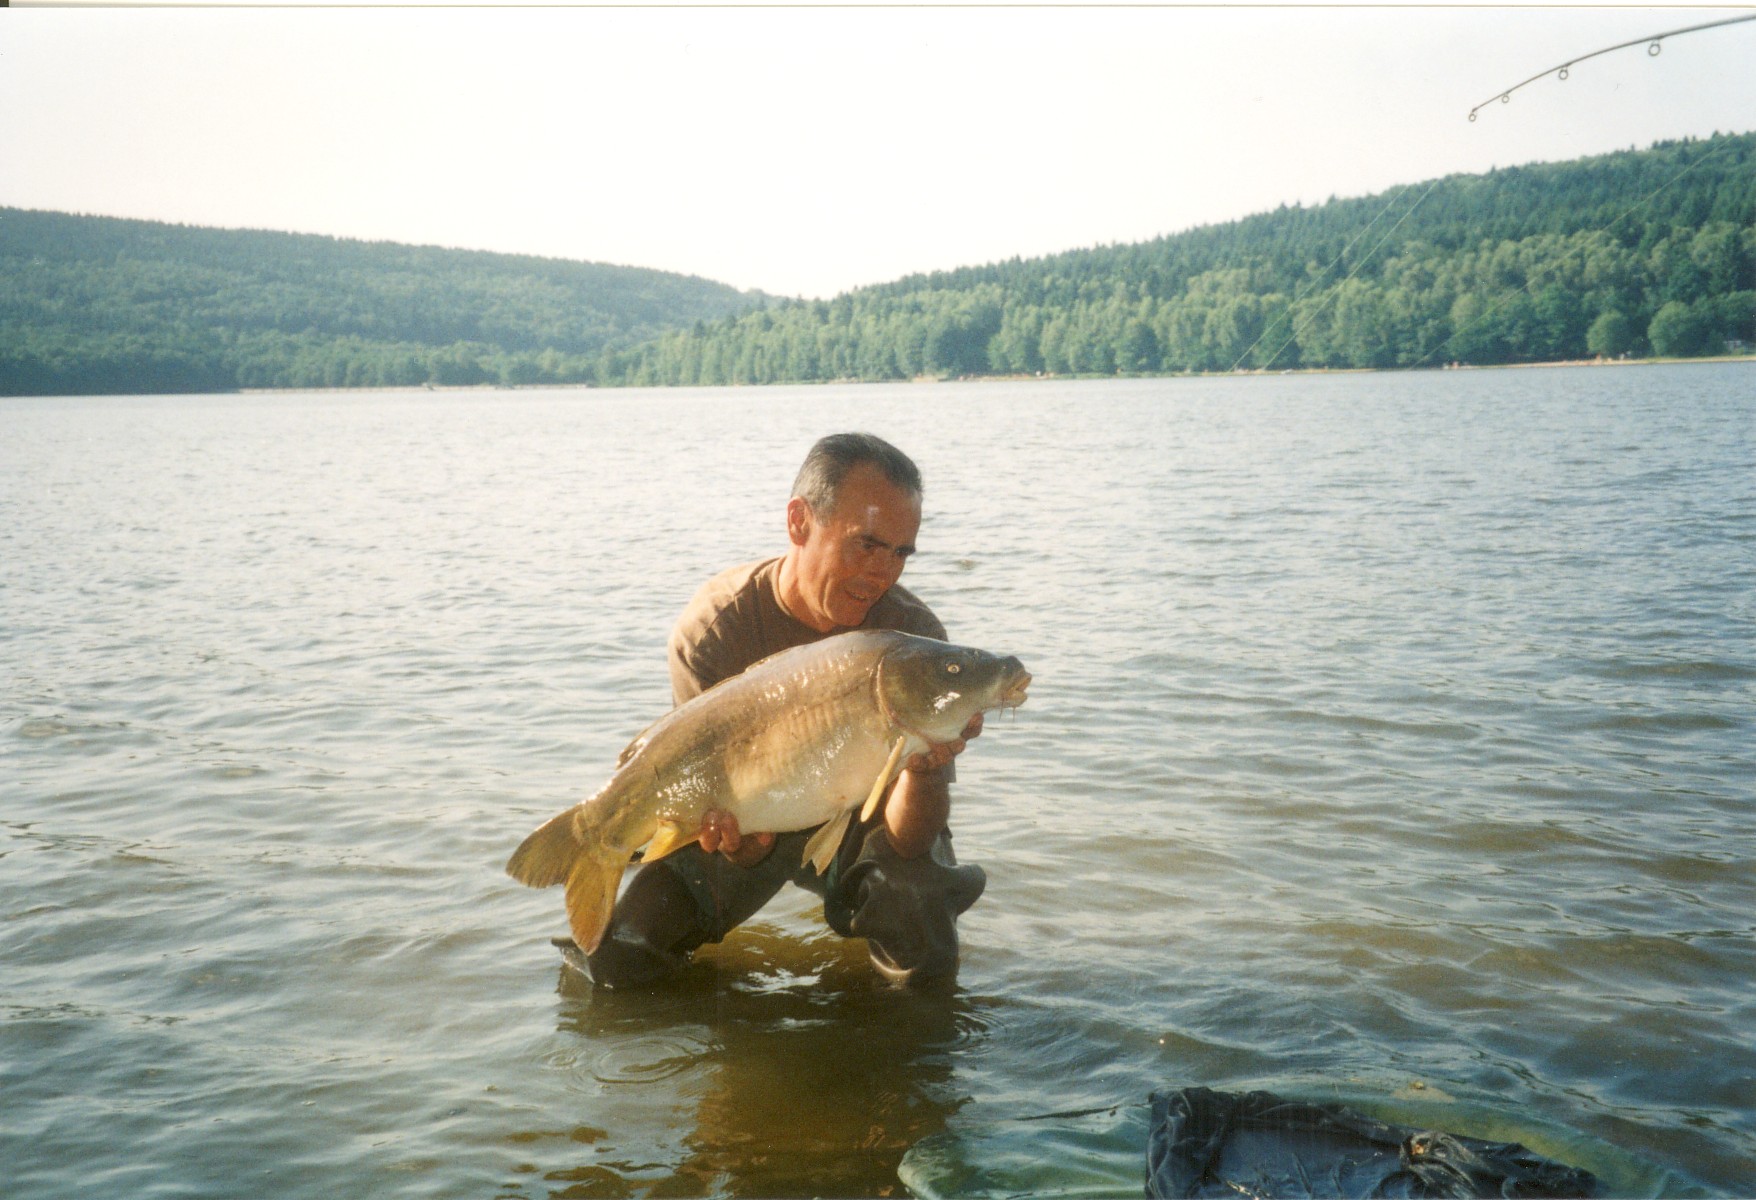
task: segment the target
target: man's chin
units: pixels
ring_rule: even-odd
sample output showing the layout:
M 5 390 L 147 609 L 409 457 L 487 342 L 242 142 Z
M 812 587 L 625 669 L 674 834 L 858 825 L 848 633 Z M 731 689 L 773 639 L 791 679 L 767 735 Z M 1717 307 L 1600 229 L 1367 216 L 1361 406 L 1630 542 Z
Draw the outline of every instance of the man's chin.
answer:
M 862 625 L 877 601 L 860 602 L 849 599 L 843 601 L 831 615 L 836 624 L 843 628 L 854 628 Z

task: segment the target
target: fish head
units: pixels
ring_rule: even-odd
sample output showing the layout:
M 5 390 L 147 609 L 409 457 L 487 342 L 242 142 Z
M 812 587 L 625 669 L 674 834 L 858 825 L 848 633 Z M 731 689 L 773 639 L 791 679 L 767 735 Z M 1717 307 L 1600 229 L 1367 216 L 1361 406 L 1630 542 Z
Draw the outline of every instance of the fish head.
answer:
M 893 721 L 933 742 L 948 742 L 958 738 L 972 717 L 993 708 L 1018 706 L 1024 702 L 1031 677 L 1018 658 L 919 637 L 905 636 L 886 652 L 878 675 L 881 703 Z

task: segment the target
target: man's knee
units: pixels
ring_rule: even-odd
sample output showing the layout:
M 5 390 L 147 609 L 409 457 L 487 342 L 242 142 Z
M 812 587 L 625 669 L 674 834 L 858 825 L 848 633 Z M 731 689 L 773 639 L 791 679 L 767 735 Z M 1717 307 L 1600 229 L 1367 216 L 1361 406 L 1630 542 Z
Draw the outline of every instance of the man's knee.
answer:
M 803 835 L 783 835 L 768 858 L 750 868 L 739 868 L 722 857 L 688 845 L 662 861 L 643 865 L 619 900 L 602 944 L 590 956 L 581 955 L 588 975 L 595 983 L 614 988 L 647 985 L 682 969 L 699 946 L 723 939 L 729 931 L 755 914 L 783 886 L 791 872 L 786 863 L 797 860 L 800 848 L 784 839 L 803 839 Z
M 838 890 L 846 907 L 846 932 L 866 939 L 873 965 L 890 980 L 913 985 L 954 978 L 960 957 L 955 919 L 978 899 L 985 887 L 986 875 L 978 865 L 957 865 L 948 837 L 943 835 L 928 854 L 907 860 L 896 854 L 881 826 L 870 834 L 857 862 L 848 870 Z
M 614 989 L 650 984 L 683 969 L 693 951 L 709 938 L 702 922 L 698 904 L 687 886 L 670 870 L 659 864 L 649 864 L 638 871 L 619 901 L 599 948 L 589 954 L 568 955 L 569 960 L 582 965 L 593 983 Z

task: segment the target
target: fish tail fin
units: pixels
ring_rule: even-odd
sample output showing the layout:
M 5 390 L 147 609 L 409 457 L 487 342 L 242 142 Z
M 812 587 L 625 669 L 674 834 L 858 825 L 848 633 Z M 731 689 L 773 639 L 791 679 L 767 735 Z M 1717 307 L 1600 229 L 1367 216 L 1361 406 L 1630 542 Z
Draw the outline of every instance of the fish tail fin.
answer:
M 585 849 L 575 826 L 577 807 L 565 811 L 548 821 L 528 836 L 513 853 L 506 866 L 508 875 L 529 887 L 544 888 L 566 881 L 574 870 L 574 862 Z
M 557 815 L 529 835 L 508 860 L 506 872 L 524 885 L 540 888 L 566 883 L 566 902 L 573 938 L 586 954 L 597 949 L 610 920 L 627 857 L 589 836 L 583 836 L 578 824 L 578 807 Z
M 627 859 L 605 849 L 584 852 L 578 856 L 567 879 L 566 902 L 569 921 L 574 940 L 588 955 L 597 949 L 611 920 L 621 878 L 627 866 Z

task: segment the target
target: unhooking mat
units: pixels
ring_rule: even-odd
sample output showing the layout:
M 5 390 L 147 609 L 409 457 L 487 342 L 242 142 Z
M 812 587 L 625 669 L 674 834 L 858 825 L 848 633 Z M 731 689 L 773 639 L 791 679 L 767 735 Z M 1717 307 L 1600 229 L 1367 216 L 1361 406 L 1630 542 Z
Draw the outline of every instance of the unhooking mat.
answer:
M 1440 1132 L 1387 1125 L 1339 1105 L 1292 1102 L 1264 1091 L 1236 1094 L 1189 1088 L 1152 1095 L 1147 1156 L 1146 1195 L 1153 1198 L 1337 1198 L 1590 1197 L 1597 1184 L 1592 1174 L 1545 1160 L 1517 1143 L 1496 1143 Z

